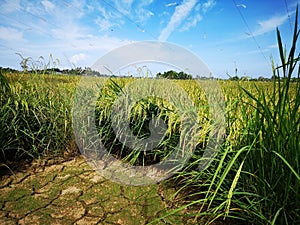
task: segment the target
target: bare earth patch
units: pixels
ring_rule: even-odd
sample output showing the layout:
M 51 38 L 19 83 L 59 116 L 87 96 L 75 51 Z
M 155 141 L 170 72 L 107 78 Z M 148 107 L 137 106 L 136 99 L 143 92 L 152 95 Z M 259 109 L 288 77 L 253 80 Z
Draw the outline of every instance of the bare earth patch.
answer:
M 174 201 L 171 197 L 175 190 L 163 187 L 159 184 L 139 187 L 122 185 L 103 178 L 88 165 L 83 158 L 79 156 L 70 161 L 60 163 L 56 165 L 41 165 L 27 168 L 25 171 L 9 176 L 4 176 L 0 177 L 0 224 L 94 224 L 147 224 L 170 209 L 168 202 Z M 158 224 L 188 224 L 185 217 L 171 216 Z

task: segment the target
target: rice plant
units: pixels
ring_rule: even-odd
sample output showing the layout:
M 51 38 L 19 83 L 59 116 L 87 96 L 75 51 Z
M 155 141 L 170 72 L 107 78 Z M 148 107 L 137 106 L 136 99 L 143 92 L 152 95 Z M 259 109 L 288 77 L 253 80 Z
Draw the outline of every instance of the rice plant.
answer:
M 177 195 L 182 197 L 182 205 L 152 222 L 154 224 L 163 218 L 187 208 L 189 210 L 183 215 L 193 218 L 195 223 L 212 223 L 217 220 L 230 220 L 234 224 L 300 224 L 300 218 L 300 152 L 300 95 L 299 52 L 297 56 L 297 45 L 299 33 L 297 8 L 292 44 L 288 52 L 283 46 L 280 32 L 277 28 L 278 49 L 281 60 L 280 67 L 273 62 L 273 82 L 225 81 L 220 82 L 226 101 L 227 124 L 226 139 L 218 155 L 205 171 L 199 171 L 198 166 L 209 137 L 211 124 L 208 102 L 204 93 L 195 81 L 174 81 L 174 86 L 180 86 L 192 99 L 197 117 L 195 121 L 201 127 L 198 141 L 193 154 L 183 169 L 166 183 L 177 188 Z M 0 162 L 25 158 L 37 158 L 52 155 L 62 155 L 70 146 L 75 147 L 71 119 L 72 100 L 80 78 L 64 75 L 38 73 L 36 69 L 33 73 L 5 74 L 0 73 Z M 173 104 L 158 96 L 152 95 L 139 99 L 126 114 L 130 130 L 139 140 L 147 140 L 151 135 L 151 129 L 156 128 L 161 133 L 158 145 L 148 151 L 142 151 L 138 148 L 131 148 L 126 141 L 126 131 L 124 136 L 118 136 L 117 131 L 122 129 L 122 117 L 114 117 L 113 109 L 118 98 L 126 93 L 126 86 L 141 79 L 129 78 L 111 78 L 101 86 L 94 112 L 98 136 L 110 153 L 122 160 L 133 165 L 148 165 L 162 161 L 168 157 L 182 140 L 182 133 L 189 133 L 183 129 L 179 109 Z M 161 86 L 165 92 L 173 93 L 177 90 L 171 85 L 167 91 Z M 296 73 L 297 79 L 292 78 Z M 184 100 L 179 98 L 179 103 Z
M 0 70 L 0 113 L 1 117 L 0 122 L 1 137 L 0 138 L 1 158 L 6 158 L 6 152 L 10 147 L 13 143 L 14 141 L 10 136 L 9 134 L 10 126 L 8 122 L 11 118 L 10 119 L 11 110 L 9 105 L 12 100 L 12 97 L 11 88 L 6 78 L 2 73 Z
M 110 153 L 134 165 L 148 165 L 162 161 L 168 157 L 176 148 L 180 140 L 180 132 L 181 120 L 176 107 L 169 102 L 162 98 L 157 96 L 146 96 L 136 101 L 125 118 L 117 117 L 114 124 L 112 120 L 113 117 L 112 112 L 113 105 L 124 91 L 124 87 L 132 82 L 132 79 L 121 79 L 115 80 L 111 79 L 101 89 L 97 102 L 95 111 L 96 117 L 96 121 L 100 138 Z M 157 141 L 156 138 L 151 138 L 156 143 L 147 142 L 150 151 L 145 151 L 142 149 L 129 147 L 128 141 L 128 133 L 131 133 L 140 140 L 144 140 L 154 134 L 163 137 L 163 138 Z M 125 120 L 128 120 L 130 131 L 128 132 L 124 132 L 124 124 L 119 124 Z M 151 123 L 157 119 L 161 120 L 161 122 L 154 124 L 155 130 L 151 132 L 150 127 Z M 123 137 L 117 137 L 113 126 L 123 130 L 120 131 Z M 163 128 L 167 129 L 163 132 L 162 132 Z M 162 86 L 160 90 L 164 90 Z M 127 104 L 119 104 L 122 106 Z
M 235 83 L 238 88 L 230 89 L 225 88 L 225 97 L 229 91 L 229 97 L 226 97 L 228 121 L 227 139 L 218 156 L 209 168 L 205 171 L 195 171 L 193 165 L 198 163 L 201 156 L 195 156 L 193 161 L 173 179 L 176 184 L 180 184 L 178 193 L 185 196 L 186 204 L 152 222 L 155 223 L 164 217 L 189 207 L 189 212 L 184 215 L 194 217 L 194 223 L 209 224 L 217 220 L 221 221 L 225 219 L 230 221 L 234 224 L 300 224 L 300 218 L 300 163 L 300 157 L 299 153 L 300 145 L 300 97 L 299 52 L 297 56 L 297 43 L 299 34 L 298 19 L 298 9 L 297 7 L 292 45 L 287 55 L 282 43 L 280 32 L 277 28 L 277 36 L 279 53 L 281 60 L 281 66 L 276 66 L 273 62 L 273 71 L 275 79 L 270 84 L 256 83 L 249 85 L 245 82 Z M 296 82 L 292 82 L 292 76 L 296 73 Z M 234 89 L 238 92 L 234 98 Z
M 71 77 L 64 77 L 57 75 L 29 74 L 5 74 L 2 78 L 1 89 L 4 93 L 1 97 L 1 133 L 2 131 L 1 140 L 1 161 L 10 160 L 15 160 L 21 158 L 38 158 L 44 155 L 57 154 L 61 154 L 62 150 L 69 146 L 72 141 L 72 129 L 70 117 L 72 95 L 73 95 L 78 79 Z M 55 79 L 62 80 L 66 82 L 55 81 Z M 5 78 L 7 82 L 3 83 Z
M 254 222 L 268 223 L 273 224 L 298 224 L 300 220 L 299 204 L 300 200 L 300 167 L 299 163 L 300 159 L 299 151 L 300 147 L 300 140 L 299 136 L 300 128 L 300 123 L 299 110 L 300 102 L 299 63 L 298 65 L 299 56 L 296 52 L 299 33 L 298 22 L 298 10 L 297 8 L 293 39 L 291 47 L 287 56 L 282 41 L 280 32 L 277 28 L 277 37 L 281 62 L 281 67 L 273 66 L 273 74 L 275 78 L 273 82 L 273 89 L 269 95 L 265 90 L 258 90 L 259 95 L 254 95 L 246 89 L 243 89 L 254 102 L 251 106 L 256 109 L 248 130 L 248 135 L 241 140 L 247 144 L 253 143 L 253 149 L 247 156 L 244 167 L 249 175 L 243 176 L 241 182 L 244 186 L 244 190 L 258 195 L 260 197 L 250 198 L 245 198 L 245 200 L 254 203 L 248 207 L 246 214 L 250 213 L 251 218 L 255 212 L 257 217 Z M 297 81 L 292 84 L 292 74 L 297 73 Z

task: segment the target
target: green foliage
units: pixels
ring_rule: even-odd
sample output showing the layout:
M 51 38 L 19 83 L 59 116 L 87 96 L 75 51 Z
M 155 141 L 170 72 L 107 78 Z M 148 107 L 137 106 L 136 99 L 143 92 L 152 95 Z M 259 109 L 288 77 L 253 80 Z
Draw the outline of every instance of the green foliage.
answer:
M 233 220 L 233 224 L 300 224 L 299 204 L 300 200 L 300 156 L 299 152 L 300 146 L 300 80 L 299 55 L 296 50 L 299 35 L 298 18 L 298 9 L 297 7 L 292 45 L 287 55 L 283 46 L 280 33 L 277 28 L 277 35 L 281 66 L 273 66 L 274 74 L 272 81 L 267 83 L 227 82 L 224 85 L 227 106 L 228 124 L 227 139 L 218 156 L 206 171 L 199 171 L 195 170 L 201 157 L 196 155 L 187 167 L 172 179 L 178 188 L 178 192 L 186 195 L 188 203 L 154 221 L 155 223 L 164 217 L 188 207 L 191 211 L 190 216 L 195 218 L 193 222 L 205 221 L 209 224 L 216 220 L 228 219 L 229 221 Z M 229 87 L 234 84 L 238 85 L 240 89 Z M 293 79 L 295 72 L 297 77 Z
M 1 150 L 0 161 L 11 160 L 16 160 L 20 158 L 29 157 L 37 158 L 47 154 L 59 154 L 62 150 L 69 146 L 72 140 L 72 134 L 70 114 L 71 110 L 71 101 L 77 80 L 72 77 L 65 77 L 45 75 L 45 76 L 30 74 L 7 74 L 4 76 L 1 75 L 1 80 L 9 80 L 9 85 L 5 82 L 1 82 L 1 103 L 0 118 L 1 138 L 0 136 Z M 2 94 L 5 89 L 5 94 Z
M 281 66 L 273 69 L 274 76 L 273 83 L 273 89 L 270 94 L 264 90 L 257 89 L 259 95 L 255 95 L 248 90 L 244 89 L 247 95 L 254 101 L 251 106 L 256 109 L 249 123 L 248 135 L 244 137 L 241 141 L 246 144 L 253 143 L 253 150 L 249 152 L 244 167 L 250 175 L 242 177 L 241 182 L 247 192 L 254 192 L 260 197 L 252 198 L 244 198 L 248 201 L 256 202 L 256 206 L 251 206 L 247 208 L 248 216 L 253 218 L 254 223 L 299 224 L 300 212 L 298 211 L 300 199 L 300 156 L 299 152 L 300 146 L 300 139 L 299 135 L 300 131 L 300 91 L 298 55 L 296 55 L 296 46 L 299 35 L 299 30 L 297 21 L 298 17 L 298 10 L 297 8 L 293 39 L 292 44 L 287 56 L 283 46 L 279 30 L 277 28 L 277 37 L 281 62 Z M 292 83 L 291 80 L 295 70 L 298 71 L 296 83 Z M 258 207 L 262 210 L 258 213 L 256 207 Z M 254 217 L 254 213 L 258 214 Z
M 121 142 L 116 136 L 112 126 L 111 112 L 113 104 L 123 91 L 123 88 L 134 80 L 122 78 L 124 79 L 110 79 L 101 89 L 97 102 L 95 111 L 96 117 L 96 123 L 101 140 L 110 153 L 134 165 L 147 165 L 159 162 L 169 156 L 175 149 L 180 141 L 180 119 L 178 113 L 173 105 L 158 97 L 154 96 L 145 97 L 134 104 L 131 109 L 127 119 L 128 119 L 130 129 L 133 135 L 142 140 L 148 138 L 151 134 L 149 127 L 149 123 L 154 119 L 159 117 L 167 127 L 166 132 L 162 134 L 163 138 L 157 146 L 151 150 L 146 151 L 139 149 L 133 149 L 127 146 L 125 142 Z M 125 120 L 123 118 L 116 121 Z
M 197 171 L 209 131 L 208 107 L 205 96 L 193 81 L 176 81 L 192 98 L 198 111 L 199 120 L 202 125 L 202 137 L 192 157 L 184 169 L 168 182 L 177 187 L 177 193 L 184 195 L 187 203 L 153 221 L 153 224 L 188 207 L 187 216 L 193 217 L 195 223 L 202 223 L 203 219 L 208 223 L 223 219 L 234 220 L 233 224 L 300 224 L 299 204 L 300 200 L 300 93 L 299 54 L 296 46 L 299 36 L 297 8 L 294 32 L 291 48 L 287 52 L 283 47 L 281 35 L 277 28 L 277 35 L 281 65 L 276 67 L 273 62 L 273 76 L 270 82 L 248 82 L 233 77 L 232 81 L 220 82 L 224 92 L 227 110 L 227 137 L 218 155 L 205 171 Z M 41 74 L 13 74 L 8 72 L 4 74 L 0 73 L 0 127 L 1 131 L 0 142 L 0 160 L 17 159 L 24 157 L 40 157 L 46 154 L 55 154 L 62 153 L 68 145 L 73 142 L 71 123 L 71 102 L 78 80 L 76 77 Z M 149 121 L 156 117 L 161 118 L 167 125 L 167 129 L 159 146 L 151 151 L 144 152 L 129 148 L 118 140 L 112 127 L 111 110 L 115 100 L 123 93 L 125 86 L 134 79 L 109 79 L 101 88 L 95 110 L 97 127 L 100 137 L 111 153 L 134 165 L 148 165 L 164 159 L 173 151 L 180 138 L 180 119 L 175 107 L 162 99 L 152 96 L 141 99 L 132 108 L 128 116 L 130 127 L 134 135 L 142 139 L 150 136 Z M 161 78 L 180 79 L 184 77 L 190 79 L 189 75 L 172 71 L 156 75 Z M 296 72 L 297 77 L 293 77 Z
M 9 148 L 13 141 L 10 136 L 8 132 L 10 128 L 8 123 L 7 123 L 10 119 L 10 111 L 9 106 L 10 102 L 12 99 L 12 95 L 10 86 L 6 78 L 2 73 L 2 71 L 0 71 L 0 120 L 0 129 L 1 133 L 0 138 L 0 154 L 4 155 L 6 150 Z
M 11 91 L 10 86 L 5 76 L 3 75 L 1 69 L 0 72 L 0 95 L 1 93 L 0 98 L 1 106 L 3 106 L 3 105 L 7 100 L 7 98 L 11 96 Z
M 181 79 L 185 80 L 188 79 L 192 79 L 192 76 L 189 74 L 182 72 L 182 71 L 178 73 L 178 72 L 171 70 L 169 71 L 163 73 L 163 74 L 159 72 L 156 76 L 158 77 L 156 78 L 160 78 L 175 79 Z

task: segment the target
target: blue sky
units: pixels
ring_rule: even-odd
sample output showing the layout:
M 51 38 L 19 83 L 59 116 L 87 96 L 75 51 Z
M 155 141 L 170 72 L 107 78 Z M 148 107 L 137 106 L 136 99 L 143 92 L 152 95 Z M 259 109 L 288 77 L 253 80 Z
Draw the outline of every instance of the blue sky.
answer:
M 209 68 L 213 73 L 215 77 L 228 78 L 227 74 L 234 75 L 237 67 L 239 76 L 260 77 L 258 76 L 272 77 L 270 55 L 279 63 L 275 28 L 279 27 L 287 47 L 291 41 L 296 6 L 299 0 L 171 0 L 103 0 L 95 1 L 81 0 L 63 1 L 55 0 L 31 1 L 27 0 L 1 0 L 0 25 L 0 66 L 20 69 L 20 57 L 16 53 L 36 60 L 42 55 L 46 62 L 50 55 L 55 59 L 59 59 L 59 68 L 89 67 L 95 63 L 97 59 L 114 49 L 121 46 L 139 41 L 161 41 L 176 44 L 189 50 L 198 56 Z

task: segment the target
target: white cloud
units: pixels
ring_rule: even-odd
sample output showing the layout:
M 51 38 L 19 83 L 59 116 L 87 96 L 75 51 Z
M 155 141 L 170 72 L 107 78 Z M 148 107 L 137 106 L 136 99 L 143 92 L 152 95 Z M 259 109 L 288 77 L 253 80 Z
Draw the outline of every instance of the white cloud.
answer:
M 213 8 L 216 4 L 216 1 L 214 0 L 207 0 L 207 2 L 206 2 L 202 5 L 202 9 L 203 13 L 205 13 L 209 10 Z
M 169 7 L 178 5 L 178 3 L 177 2 L 174 2 L 166 4 L 166 7 Z
M 0 38 L 1 40 L 10 41 L 19 41 L 23 39 L 23 33 L 13 28 L 4 27 L 0 27 Z
M 70 62 L 75 65 L 77 65 L 79 61 L 82 61 L 87 59 L 88 58 L 86 54 L 80 53 L 78 54 L 73 55 L 70 59 Z
M 278 48 L 278 44 L 272 44 L 274 45 L 269 45 L 268 48 L 273 49 L 277 49 Z
M 154 1 L 152 0 L 145 0 L 143 1 L 139 1 L 139 4 L 136 5 L 134 9 L 134 15 L 138 18 L 137 20 L 138 24 L 139 22 L 143 23 L 149 19 L 150 17 L 154 16 L 154 12 L 153 12 L 146 8 Z
M 131 4 L 132 4 L 134 0 L 123 0 L 123 3 L 131 6 Z
M 138 22 L 142 22 L 142 23 L 146 21 L 151 17 L 155 15 L 153 12 L 144 8 L 138 8 L 137 10 L 136 8 L 137 19 L 138 17 Z
M 33 58 L 37 58 L 42 55 L 42 56 L 47 57 L 51 52 L 55 58 L 59 58 L 60 61 L 60 65 L 63 69 L 64 67 L 83 66 L 89 66 L 93 64 L 97 59 L 109 51 L 114 50 L 112 49 L 134 42 L 127 39 L 121 39 L 114 37 L 103 35 L 105 36 L 98 36 L 83 34 L 81 38 L 68 39 L 64 39 L 62 36 L 61 39 L 53 39 L 49 42 L 35 43 L 31 43 L 30 45 L 26 45 L 22 47 L 22 51 L 18 50 Z M 15 49 L 19 49 L 20 43 Z
M 202 10 L 202 14 L 205 14 L 216 5 L 216 1 L 214 0 L 207 0 L 205 3 L 201 4 L 197 4 L 197 1 L 191 0 L 184 0 L 183 3 L 175 8 L 175 11 L 166 27 L 162 30 L 158 39 L 160 41 L 166 41 L 171 34 L 184 20 L 191 12 L 193 9 L 196 14 L 190 17 L 180 30 L 181 31 L 186 31 L 193 27 L 195 27 L 203 18 L 201 14 L 199 12 L 201 8 Z
M 147 6 L 151 4 L 151 2 L 152 4 L 154 0 L 143 0 L 145 1 L 140 1 L 140 6 Z
M 288 20 L 288 16 L 286 15 L 282 16 L 276 16 L 271 18 L 267 20 L 258 22 L 258 23 L 260 27 L 256 30 L 253 33 L 254 36 L 258 36 L 266 33 L 272 31 L 274 31 L 275 28 L 281 25 Z
M 44 0 L 41 2 L 47 12 L 52 12 L 52 11 L 55 7 L 55 5 L 51 2 L 47 0 Z
M 45 0 L 38 5 L 26 0 L 22 2 L 22 9 L 16 15 L 16 19 L 10 14 L 11 20 L 6 19 L 3 24 L 11 24 L 6 27 L 0 25 L 0 44 L 7 53 L 12 55 L 12 58 L 17 58 L 14 52 L 19 52 L 29 57 L 36 59 L 40 56 L 48 57 L 51 52 L 55 58 L 59 58 L 60 62 L 60 67 L 73 67 L 75 63 L 78 66 L 89 66 L 105 53 L 117 47 L 127 44 L 132 43 L 132 40 L 111 36 L 117 32 L 109 32 L 109 35 L 99 31 L 93 23 L 96 18 L 91 16 L 97 14 L 101 19 L 102 29 L 109 29 L 113 24 L 116 26 L 122 26 L 126 18 L 122 15 L 106 5 L 94 3 L 88 10 L 90 15 L 87 19 L 91 24 L 84 24 L 80 14 L 85 13 L 86 6 L 82 5 L 83 0 L 71 0 L 68 4 L 64 1 L 58 1 L 52 7 L 53 0 Z M 19 4 L 12 5 L 7 11 L 12 11 L 18 9 Z M 10 2 L 5 2 L 0 0 L 0 7 Z M 0 58 L 3 63 L 7 61 L 4 56 Z M 149 17 L 153 13 L 149 11 Z M 134 8 L 132 13 L 136 13 Z M 133 19 L 137 16 L 133 14 Z M 23 22 L 19 24 L 18 20 Z M 144 1 L 149 3 L 152 1 Z
M 116 26 L 119 27 L 123 24 L 124 24 L 124 16 L 114 10 L 108 10 L 104 7 L 103 6 L 105 5 L 100 5 L 100 4 L 96 2 L 94 6 L 93 4 L 93 11 L 94 9 L 98 16 L 92 21 L 99 27 L 99 31 L 103 32 L 104 31 L 108 31 L 112 29 L 112 28 Z
M 100 31 L 107 31 L 112 29 L 115 24 L 114 24 L 107 19 L 103 19 L 99 17 L 95 20 L 95 22 L 99 27 Z
M 20 5 L 20 0 L 7 0 L 5 1 L 1 1 L 0 5 L 1 7 L 1 11 L 4 13 L 9 13 L 19 10 L 21 8 Z
M 151 11 L 149 11 L 148 14 L 148 16 L 154 16 L 155 14 Z
M 79 51 L 96 51 L 100 53 L 106 51 L 104 52 L 109 51 L 117 47 L 119 47 L 123 45 L 131 43 L 132 41 L 125 39 L 120 39 L 115 37 L 107 36 L 102 36 L 98 37 L 96 36 L 90 35 L 83 38 L 77 39 L 72 42 L 72 43 L 75 47 L 73 48 Z M 70 46 L 66 48 L 70 50 Z
M 235 6 L 240 7 L 246 8 L 248 7 L 244 4 L 238 4 Z
M 169 22 L 166 27 L 162 30 L 158 39 L 160 41 L 166 41 L 171 34 L 182 22 L 190 13 L 197 2 L 196 0 L 184 0 L 183 3 L 175 8 L 175 11 L 172 16 Z
M 198 12 L 201 8 L 201 4 L 200 3 L 196 5 L 195 10 Z
M 107 13 L 107 12 L 104 7 L 103 7 L 99 5 L 97 5 L 97 9 L 100 13 L 103 18 L 108 19 L 112 16 L 111 15 Z
M 260 50 L 255 50 L 249 51 L 246 53 L 247 55 L 252 54 L 261 54 L 269 51 L 269 49 L 258 49 Z
M 67 10 L 73 11 L 71 12 L 75 14 L 72 16 L 77 16 L 75 17 L 80 18 L 85 15 L 85 11 L 86 5 L 87 4 L 85 0 L 73 0 L 69 1 L 63 1 L 65 5 L 69 3 L 67 2 L 71 2 L 68 4 L 70 4 L 68 8 L 70 8 Z
M 140 26 L 150 18 L 156 14 L 148 9 L 148 7 L 154 0 L 133 1 L 135 0 L 114 0 L 109 3 L 105 1 L 106 2 L 100 3 L 93 3 L 93 6 L 88 6 L 89 10 L 96 8 L 101 14 L 97 16 L 102 19 L 95 20 L 96 24 L 100 26 L 101 31 L 109 30 L 113 26 L 122 26 L 126 20 L 138 26 Z
M 49 32 L 48 30 L 49 36 L 50 34 L 52 38 L 56 38 L 57 39 L 66 41 L 68 43 L 72 42 L 74 40 L 82 38 L 86 36 L 86 34 L 84 28 L 79 26 L 79 25 L 69 22 L 69 23 L 64 25 L 64 26 L 53 29 L 52 28 Z M 66 33 L 66 29 L 67 27 L 68 31 Z
M 128 1 L 114 0 L 113 3 L 108 3 L 117 9 L 120 13 L 126 16 L 130 16 L 131 7 L 132 3 L 132 1 Z
M 203 17 L 199 14 L 197 14 L 194 18 L 190 19 L 182 28 L 180 31 L 184 31 L 188 30 L 193 27 L 195 27 L 198 23 L 199 22 L 201 21 Z

